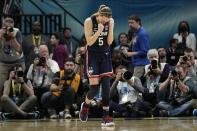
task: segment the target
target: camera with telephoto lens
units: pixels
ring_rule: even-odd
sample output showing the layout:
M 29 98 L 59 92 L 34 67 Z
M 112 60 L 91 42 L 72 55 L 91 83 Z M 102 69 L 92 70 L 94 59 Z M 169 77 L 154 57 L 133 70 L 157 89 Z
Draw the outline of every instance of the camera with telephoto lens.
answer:
M 122 75 L 122 79 L 125 80 L 130 80 L 132 76 L 132 72 L 128 71 L 124 72 Z
M 45 66 L 46 64 L 46 58 L 44 57 L 40 57 L 39 60 L 39 64 L 38 62 L 37 66 Z

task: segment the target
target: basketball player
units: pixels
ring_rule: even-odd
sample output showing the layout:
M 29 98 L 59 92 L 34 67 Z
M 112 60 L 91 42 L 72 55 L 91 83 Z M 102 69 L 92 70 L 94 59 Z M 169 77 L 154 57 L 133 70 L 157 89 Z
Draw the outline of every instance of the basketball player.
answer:
M 88 117 L 89 105 L 94 97 L 98 92 L 99 90 L 100 84 L 101 82 L 102 88 L 102 93 L 103 115 L 103 120 L 101 124 L 103 126 L 114 126 L 113 120 L 111 116 L 109 116 L 109 96 L 110 82 L 110 78 L 109 76 L 113 73 L 112 70 L 111 54 L 110 49 L 110 45 L 111 45 L 114 38 L 113 37 L 114 21 L 112 17 L 112 13 L 111 9 L 107 6 L 102 4 L 99 8 L 98 12 L 94 14 L 86 19 L 84 25 L 85 35 L 87 42 L 86 63 L 86 70 L 89 80 L 90 88 L 88 93 L 87 94 L 85 102 L 82 103 L 80 112 L 79 117 L 82 122 L 86 122 Z

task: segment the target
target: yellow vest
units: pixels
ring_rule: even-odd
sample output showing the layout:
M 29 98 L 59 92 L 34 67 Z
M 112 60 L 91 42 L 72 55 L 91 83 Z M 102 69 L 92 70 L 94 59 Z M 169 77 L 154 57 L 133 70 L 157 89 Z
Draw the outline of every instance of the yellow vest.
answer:
M 72 79 L 74 80 L 66 80 L 66 81 L 62 79 L 64 76 L 64 70 L 61 70 L 60 73 L 60 85 L 64 85 L 65 81 L 67 85 L 72 85 L 70 86 L 74 89 L 75 93 L 77 92 L 79 87 L 80 81 L 80 75 L 79 74 L 75 74 L 74 78 Z M 61 95 L 61 91 L 55 91 L 52 93 L 56 96 L 60 96 Z

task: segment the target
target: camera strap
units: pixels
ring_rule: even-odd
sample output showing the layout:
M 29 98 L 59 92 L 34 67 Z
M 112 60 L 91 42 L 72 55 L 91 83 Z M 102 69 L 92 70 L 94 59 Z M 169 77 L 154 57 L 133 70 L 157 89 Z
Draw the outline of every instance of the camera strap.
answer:
M 42 88 L 43 85 L 46 77 L 46 73 L 44 73 L 43 76 L 41 86 L 40 84 L 39 88 Z
M 11 81 L 12 85 L 11 84 L 12 88 L 12 92 L 14 97 L 16 97 L 15 84 L 14 80 Z M 21 92 L 21 83 L 18 88 L 19 88 L 19 95 Z
M 35 72 L 33 68 L 32 73 L 32 83 L 35 83 L 32 85 L 37 88 L 37 83 L 36 85 L 35 82 L 36 83 L 34 78 L 35 76 Z M 43 85 L 47 74 L 45 72 L 42 77 L 42 82 L 40 86 L 38 88 L 42 88 Z
M 39 47 L 41 44 L 41 35 L 38 35 L 38 42 L 36 42 L 37 37 L 36 39 L 35 35 L 32 35 L 32 40 L 34 47 Z

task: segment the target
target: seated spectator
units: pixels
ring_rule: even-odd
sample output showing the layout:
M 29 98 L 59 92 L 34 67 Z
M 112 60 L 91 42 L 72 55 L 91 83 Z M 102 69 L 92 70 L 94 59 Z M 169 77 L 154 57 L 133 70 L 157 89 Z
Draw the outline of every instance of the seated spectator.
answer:
M 31 112 L 35 110 L 36 102 L 37 102 L 37 98 L 34 94 L 34 91 L 30 81 L 25 81 L 23 77 L 24 77 L 23 69 L 21 65 L 15 65 L 13 69 L 9 72 L 9 78 L 5 81 L 3 91 L 3 95 L 1 98 L 3 113 L 1 113 L 1 117 L 6 118 L 38 118 L 39 116 L 39 112 Z
M 65 63 L 64 68 L 64 70 L 60 70 L 62 71 L 56 73 L 53 78 L 53 81 L 50 87 L 50 91 L 46 92 L 42 97 L 42 104 L 47 108 L 50 115 L 50 118 L 53 119 L 58 118 L 58 116 L 56 112 L 59 112 L 60 117 L 62 117 L 66 119 L 70 119 L 71 117 L 70 113 L 70 109 L 72 105 L 74 102 L 76 94 L 79 92 L 80 88 L 80 75 L 75 73 L 75 66 L 76 66 L 73 58 L 69 58 Z
M 183 54 L 184 49 L 187 48 L 191 48 L 195 53 L 196 51 L 196 39 L 195 34 L 190 32 L 190 27 L 188 22 L 186 21 L 181 21 L 178 26 L 178 33 L 176 33 L 174 34 L 174 38 L 178 40 L 179 49 L 183 50 L 182 51 Z
M 194 90 L 195 86 L 191 77 L 188 76 L 188 68 L 186 68 L 182 67 L 184 66 L 178 65 L 175 70 L 174 70 L 171 72 L 166 80 L 160 84 L 159 89 L 160 92 L 165 92 L 165 99 L 159 102 L 158 106 L 156 107 L 160 109 L 160 115 L 163 116 L 178 116 L 182 115 L 191 109 L 196 108 L 197 101 L 194 99 L 193 98 L 193 94 L 194 96 L 196 92 Z
M 56 61 L 58 64 L 60 68 L 60 69 L 64 69 L 64 64 L 66 59 L 68 58 L 69 52 L 67 48 L 65 48 L 63 41 L 63 37 L 61 33 L 57 32 L 55 34 L 54 32 L 51 36 L 51 37 L 50 41 L 53 47 L 52 55 L 52 59 Z
M 31 80 L 35 93 L 38 99 L 38 107 L 41 112 L 42 113 L 45 113 L 40 101 L 42 94 L 48 91 L 49 91 L 50 86 L 52 82 L 53 75 L 60 70 L 58 65 L 57 62 L 51 59 L 50 60 L 48 49 L 49 48 L 45 45 L 41 45 L 39 49 L 39 56 L 36 58 L 35 58 L 34 62 L 30 67 L 27 74 L 27 79 Z
M 151 111 L 151 107 L 148 103 L 144 102 L 140 93 L 144 93 L 148 91 L 143 87 L 141 82 L 140 79 L 134 76 L 131 75 L 133 74 L 129 71 L 123 66 L 119 66 L 118 68 L 117 66 L 117 71 L 116 78 L 111 87 L 110 92 L 110 97 L 111 99 L 110 104 L 110 108 L 121 116 L 128 117 L 134 117 L 145 116 L 149 115 L 149 111 Z M 143 111 L 143 115 L 142 113 Z

